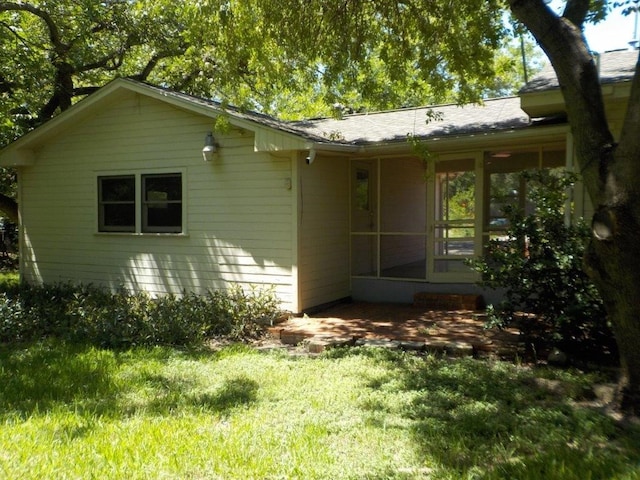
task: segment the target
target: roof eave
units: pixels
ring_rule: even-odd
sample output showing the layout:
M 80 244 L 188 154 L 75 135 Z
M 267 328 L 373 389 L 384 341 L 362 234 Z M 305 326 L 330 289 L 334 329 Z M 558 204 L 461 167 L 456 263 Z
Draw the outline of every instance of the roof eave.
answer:
M 498 143 L 502 145 L 518 144 L 529 139 L 533 141 L 562 141 L 569 130 L 567 123 L 557 125 L 529 126 L 523 128 L 455 135 L 437 136 L 416 139 L 434 153 L 457 150 L 458 151 L 492 147 Z M 415 150 L 409 141 L 395 141 L 372 143 L 360 146 L 356 153 L 365 156 L 404 154 Z

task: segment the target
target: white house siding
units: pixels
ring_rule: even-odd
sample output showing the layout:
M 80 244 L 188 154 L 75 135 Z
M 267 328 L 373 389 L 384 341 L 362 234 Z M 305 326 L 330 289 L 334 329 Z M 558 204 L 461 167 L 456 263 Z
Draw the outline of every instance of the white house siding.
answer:
M 38 151 L 36 164 L 21 171 L 21 211 L 23 220 L 22 267 L 24 278 L 32 282 L 70 281 L 147 291 L 154 295 L 223 288 L 234 282 L 244 285 L 274 286 L 286 309 L 295 301 L 292 280 L 292 191 L 286 188 L 285 179 L 291 177 L 291 160 L 264 153 L 255 153 L 253 133 L 235 130 L 223 135 L 215 134 L 220 147 L 218 157 L 208 164 L 203 161 L 201 152 L 206 132 L 211 130 L 213 121 L 141 95 L 130 94 L 123 101 L 100 108 L 95 116 L 65 131 Z M 97 175 L 151 172 L 183 172 L 183 200 L 186 204 L 185 232 L 181 235 L 153 234 L 115 234 L 97 233 Z
M 330 157 L 319 153 L 313 163 L 308 166 L 303 158 L 298 161 L 299 179 L 298 215 L 299 221 L 299 274 L 301 310 L 324 304 L 350 295 L 349 248 L 349 159 Z

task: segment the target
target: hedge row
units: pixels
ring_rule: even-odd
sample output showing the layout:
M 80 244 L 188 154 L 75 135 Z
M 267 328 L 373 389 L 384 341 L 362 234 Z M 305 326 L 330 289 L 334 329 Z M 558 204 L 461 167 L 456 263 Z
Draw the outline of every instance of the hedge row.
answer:
M 22 286 L 0 294 L 0 342 L 6 343 L 30 341 L 50 337 L 54 337 L 74 342 L 82 342 L 109 348 L 125 348 L 131 346 L 158 345 L 196 346 L 204 344 L 210 338 L 222 336 L 237 340 L 253 337 L 260 333 L 263 325 L 279 315 L 278 301 L 272 289 L 244 291 L 240 286 L 234 285 L 226 291 L 211 291 L 205 295 L 187 294 L 180 296 L 171 295 L 154 298 L 145 293 L 132 293 L 125 291 L 112 292 L 92 286 L 76 286 L 68 284 L 39 286 Z

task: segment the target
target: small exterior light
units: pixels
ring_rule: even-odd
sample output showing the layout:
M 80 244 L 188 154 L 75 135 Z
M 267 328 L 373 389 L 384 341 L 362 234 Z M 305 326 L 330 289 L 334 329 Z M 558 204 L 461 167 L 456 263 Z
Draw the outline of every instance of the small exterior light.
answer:
M 212 161 L 214 155 L 217 151 L 217 146 L 214 139 L 212 132 L 208 132 L 205 138 L 205 142 L 202 151 L 203 158 L 206 163 Z

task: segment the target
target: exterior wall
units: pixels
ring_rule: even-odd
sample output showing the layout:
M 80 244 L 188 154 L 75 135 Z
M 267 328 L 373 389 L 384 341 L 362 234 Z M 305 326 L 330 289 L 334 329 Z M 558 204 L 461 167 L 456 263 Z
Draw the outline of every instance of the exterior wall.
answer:
M 308 166 L 302 158 L 298 160 L 299 181 L 298 185 L 299 253 L 300 311 L 350 296 L 349 244 L 349 159 L 331 157 L 319 153 L 313 163 Z
M 201 152 L 206 132 L 212 130 L 212 120 L 180 110 L 165 103 L 132 93 L 125 98 L 98 111 L 96 115 L 66 131 L 38 151 L 35 166 L 21 168 L 22 270 L 25 280 L 32 282 L 78 282 L 148 291 L 153 294 L 178 293 L 223 288 L 232 282 L 248 285 L 274 285 L 285 309 L 296 302 L 292 271 L 294 218 L 292 193 L 285 181 L 291 177 L 291 160 L 255 152 L 253 133 L 235 130 L 215 137 L 221 148 L 216 159 L 209 163 L 203 161 Z M 183 234 L 137 234 L 97 233 L 97 176 L 104 174 L 182 172 L 185 225 Z

